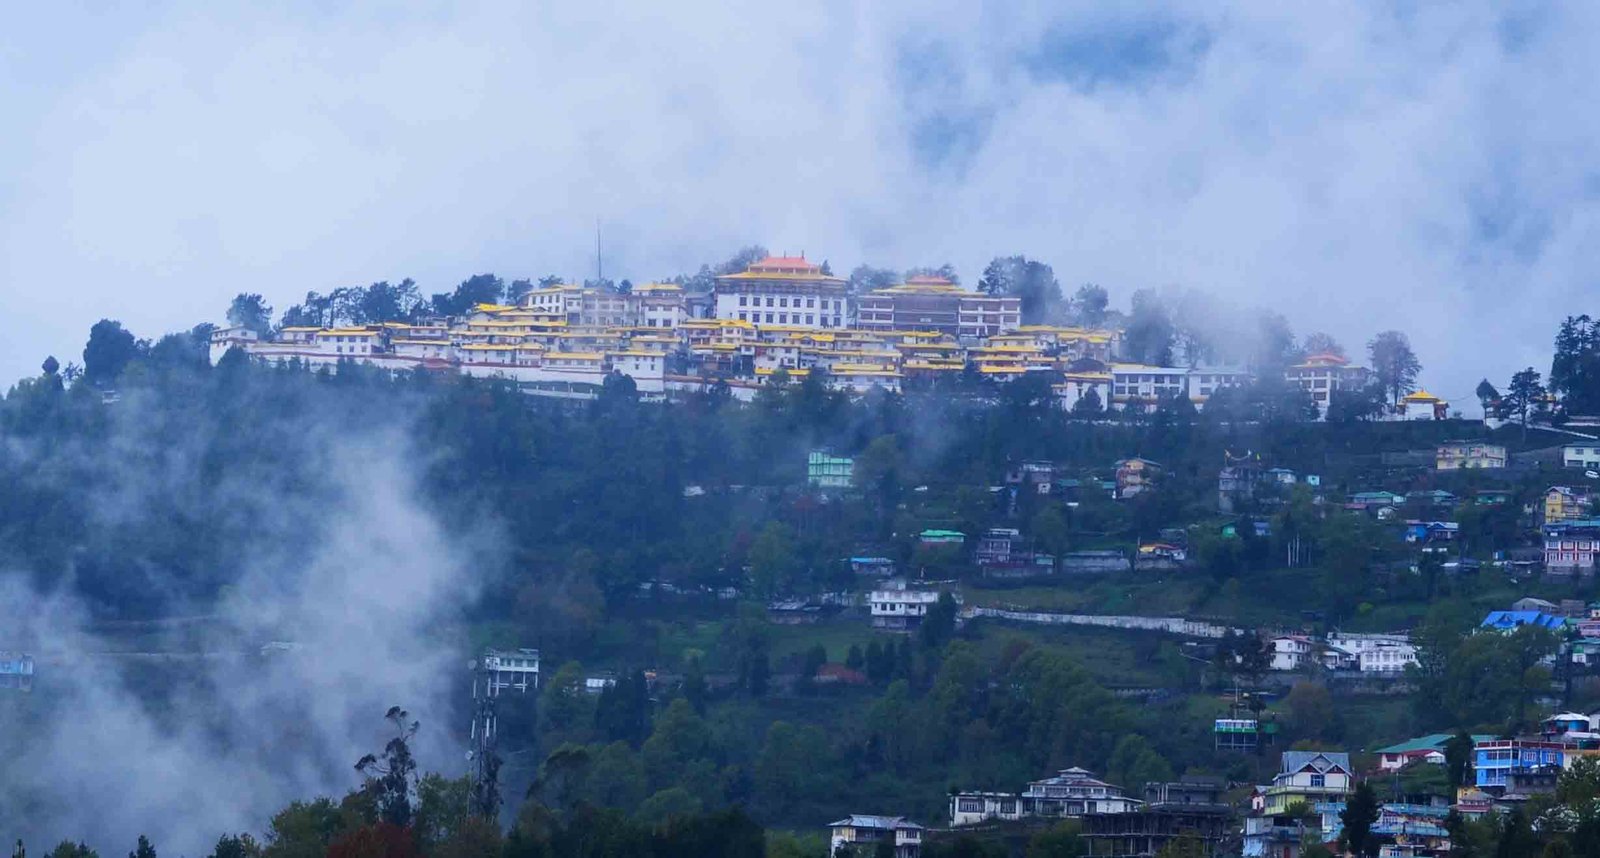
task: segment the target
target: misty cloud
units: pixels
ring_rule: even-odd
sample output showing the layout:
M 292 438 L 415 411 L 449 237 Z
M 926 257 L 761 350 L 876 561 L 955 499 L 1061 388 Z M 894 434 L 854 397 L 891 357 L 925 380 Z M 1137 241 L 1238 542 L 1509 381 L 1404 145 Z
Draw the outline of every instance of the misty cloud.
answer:
M 227 548 L 238 578 L 197 622 L 158 623 L 141 646 L 109 633 L 61 588 L 42 594 L 17 573 L 0 578 L 0 614 L 8 618 L 4 644 L 31 647 L 40 660 L 34 694 L 7 699 L 6 782 L 0 793 L 0 830 L 40 851 L 64 838 L 84 839 L 103 854 L 116 854 L 147 833 L 165 854 L 204 854 L 223 831 L 263 832 L 271 815 L 293 800 L 342 795 L 360 782 L 353 762 L 386 741 L 382 714 L 391 704 L 405 705 L 423 724 L 415 744 L 422 766 L 454 776 L 464 771 L 460 691 L 468 653 L 455 619 L 473 602 L 499 548 L 491 527 L 467 534 L 450 534 L 430 513 L 416 476 L 420 457 L 398 427 L 361 429 L 309 415 L 295 423 L 306 435 L 296 446 L 312 452 L 301 470 L 262 479 L 248 467 L 220 475 L 225 484 L 214 496 L 235 504 L 242 532 Z M 139 497 L 113 492 L 97 506 L 91 529 L 141 515 Z M 146 448 L 138 430 L 123 429 L 99 463 L 110 471 L 123 453 Z M 149 491 L 161 491 L 160 466 L 141 460 L 127 469 L 151 475 Z M 126 402 L 117 416 L 130 428 L 148 416 Z M 259 646 L 270 641 L 292 641 L 293 650 L 262 655 Z M 194 467 L 200 456 L 185 454 L 169 467 Z

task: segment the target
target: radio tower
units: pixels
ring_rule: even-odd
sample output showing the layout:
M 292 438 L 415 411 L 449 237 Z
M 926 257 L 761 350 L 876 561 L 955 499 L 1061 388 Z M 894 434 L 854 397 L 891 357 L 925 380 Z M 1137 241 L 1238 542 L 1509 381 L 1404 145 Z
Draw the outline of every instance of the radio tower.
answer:
M 468 754 L 472 792 L 471 797 L 473 813 L 483 818 L 493 820 L 498 818 L 500 799 L 498 777 L 501 761 L 496 748 L 498 721 L 496 706 L 501 692 L 509 688 L 523 694 L 530 688 L 538 688 L 539 652 L 530 648 L 507 651 L 486 650 L 481 659 L 469 662 L 473 677 L 473 721 L 471 729 L 471 749 Z
M 500 762 L 496 748 L 496 699 L 498 695 L 497 685 L 486 659 L 468 663 L 473 671 L 473 721 L 471 730 L 470 773 L 472 790 L 471 797 L 473 812 L 480 817 L 493 820 L 498 818 L 500 799 L 498 787 L 498 771 Z

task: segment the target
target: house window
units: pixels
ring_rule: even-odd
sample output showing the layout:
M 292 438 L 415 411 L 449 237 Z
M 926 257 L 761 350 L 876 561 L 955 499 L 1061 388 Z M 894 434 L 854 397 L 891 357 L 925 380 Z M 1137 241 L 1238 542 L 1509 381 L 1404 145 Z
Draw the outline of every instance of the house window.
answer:
M 1320 774 L 1315 774 L 1311 776 L 1311 786 L 1316 787 L 1322 787 L 1326 786 L 1325 780 L 1325 776 Z
M 967 813 L 980 813 L 984 811 L 983 802 L 978 799 L 963 798 L 958 800 L 958 808 L 960 812 Z

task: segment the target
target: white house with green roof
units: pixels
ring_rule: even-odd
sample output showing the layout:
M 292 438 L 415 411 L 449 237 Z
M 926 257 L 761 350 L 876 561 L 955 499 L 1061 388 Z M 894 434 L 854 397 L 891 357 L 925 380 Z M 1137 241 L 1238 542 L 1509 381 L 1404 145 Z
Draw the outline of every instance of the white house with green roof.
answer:
M 1441 765 L 1445 763 L 1444 748 L 1454 735 L 1447 733 L 1435 733 L 1418 737 L 1377 750 L 1379 771 L 1386 772 L 1397 771 L 1414 762 L 1423 762 Z M 1484 734 L 1473 734 L 1471 737 L 1474 745 L 1482 741 L 1493 740 L 1495 736 Z

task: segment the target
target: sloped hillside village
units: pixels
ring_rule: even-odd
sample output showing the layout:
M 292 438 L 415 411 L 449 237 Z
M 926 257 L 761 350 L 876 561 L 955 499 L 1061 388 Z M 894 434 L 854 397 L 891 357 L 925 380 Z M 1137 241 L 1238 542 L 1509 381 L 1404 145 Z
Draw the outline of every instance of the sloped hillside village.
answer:
M 1018 784 L 952 784 L 943 815 L 910 817 L 902 807 L 871 807 L 827 825 L 830 853 L 919 856 L 926 844 L 1069 822 L 1090 855 L 1311 855 L 1349 843 L 1351 818 L 1373 852 L 1387 856 L 1447 856 L 1474 828 L 1549 805 L 1572 777 L 1595 777 L 1600 759 L 1600 601 L 1592 589 L 1600 526 L 1595 510 L 1600 444 L 1579 422 L 1557 429 L 1507 426 L 1515 411 L 1481 390 L 1487 425 L 1461 420 L 1445 400 L 1407 383 L 1354 415 L 1372 423 L 1429 424 L 1428 433 L 1399 435 L 1410 446 L 1290 457 L 1226 448 L 1201 470 L 1134 455 L 1088 467 L 1038 459 L 1015 459 L 983 489 L 987 510 L 979 517 L 932 513 L 939 490 L 907 486 L 915 526 L 838 558 L 828 589 L 771 582 L 753 558 L 747 585 L 692 591 L 660 580 L 640 585 L 640 598 L 763 598 L 766 622 L 805 641 L 856 627 L 875 637 L 869 650 L 812 647 L 798 673 L 779 678 L 811 689 L 875 684 L 908 658 L 895 638 L 941 639 L 984 625 L 1101 635 L 1092 646 L 1159 648 L 1203 687 L 1180 689 L 1107 671 L 1100 679 L 1129 700 L 1162 700 L 1197 691 L 1211 695 L 1182 728 L 1226 774 L 1192 772 L 1134 784 L 1124 766 L 1117 782 L 1077 765 Z M 456 374 L 504 382 L 529 395 L 588 401 L 615 389 L 643 401 L 712 394 L 740 401 L 805 384 L 859 398 L 956 389 L 1000 399 L 1007 385 L 1037 384 L 1062 420 L 1123 414 L 1160 423 L 1196 419 L 1216 397 L 1267 381 L 1297 396 L 1292 421 L 1320 421 L 1380 380 L 1336 349 L 1302 350 L 1270 380 L 1247 368 L 1174 359 L 1172 367 L 1131 361 L 1121 327 L 1024 323 L 1020 297 L 967 290 L 929 273 L 861 294 L 804 257 L 766 257 L 698 292 L 672 282 L 613 289 L 555 283 L 528 290 L 513 304 L 475 303 L 458 315 L 351 326 L 220 327 L 210 335 L 213 364 L 237 350 L 268 366 L 337 372 L 350 366 Z M 1531 653 L 1525 661 L 1485 662 L 1495 689 L 1514 689 L 1519 713 L 1495 733 L 1384 734 L 1377 726 L 1355 747 L 1317 739 L 1340 731 L 1309 729 L 1306 699 L 1321 695 L 1325 721 L 1382 701 L 1438 693 L 1453 681 L 1440 643 L 1418 619 L 1445 590 L 1484 607 L 1469 638 Z M 882 484 L 884 464 L 832 447 L 798 453 L 799 491 L 820 503 L 869 497 Z M 1237 591 L 1241 571 L 1279 569 L 1259 593 Z M 690 483 L 682 488 L 685 503 L 744 488 Z M 1354 534 L 1352 560 L 1334 561 L 1335 532 Z M 615 687 L 616 676 L 596 673 L 583 681 L 590 695 Z M 1199 581 L 1203 595 L 1185 602 L 1170 595 Z

